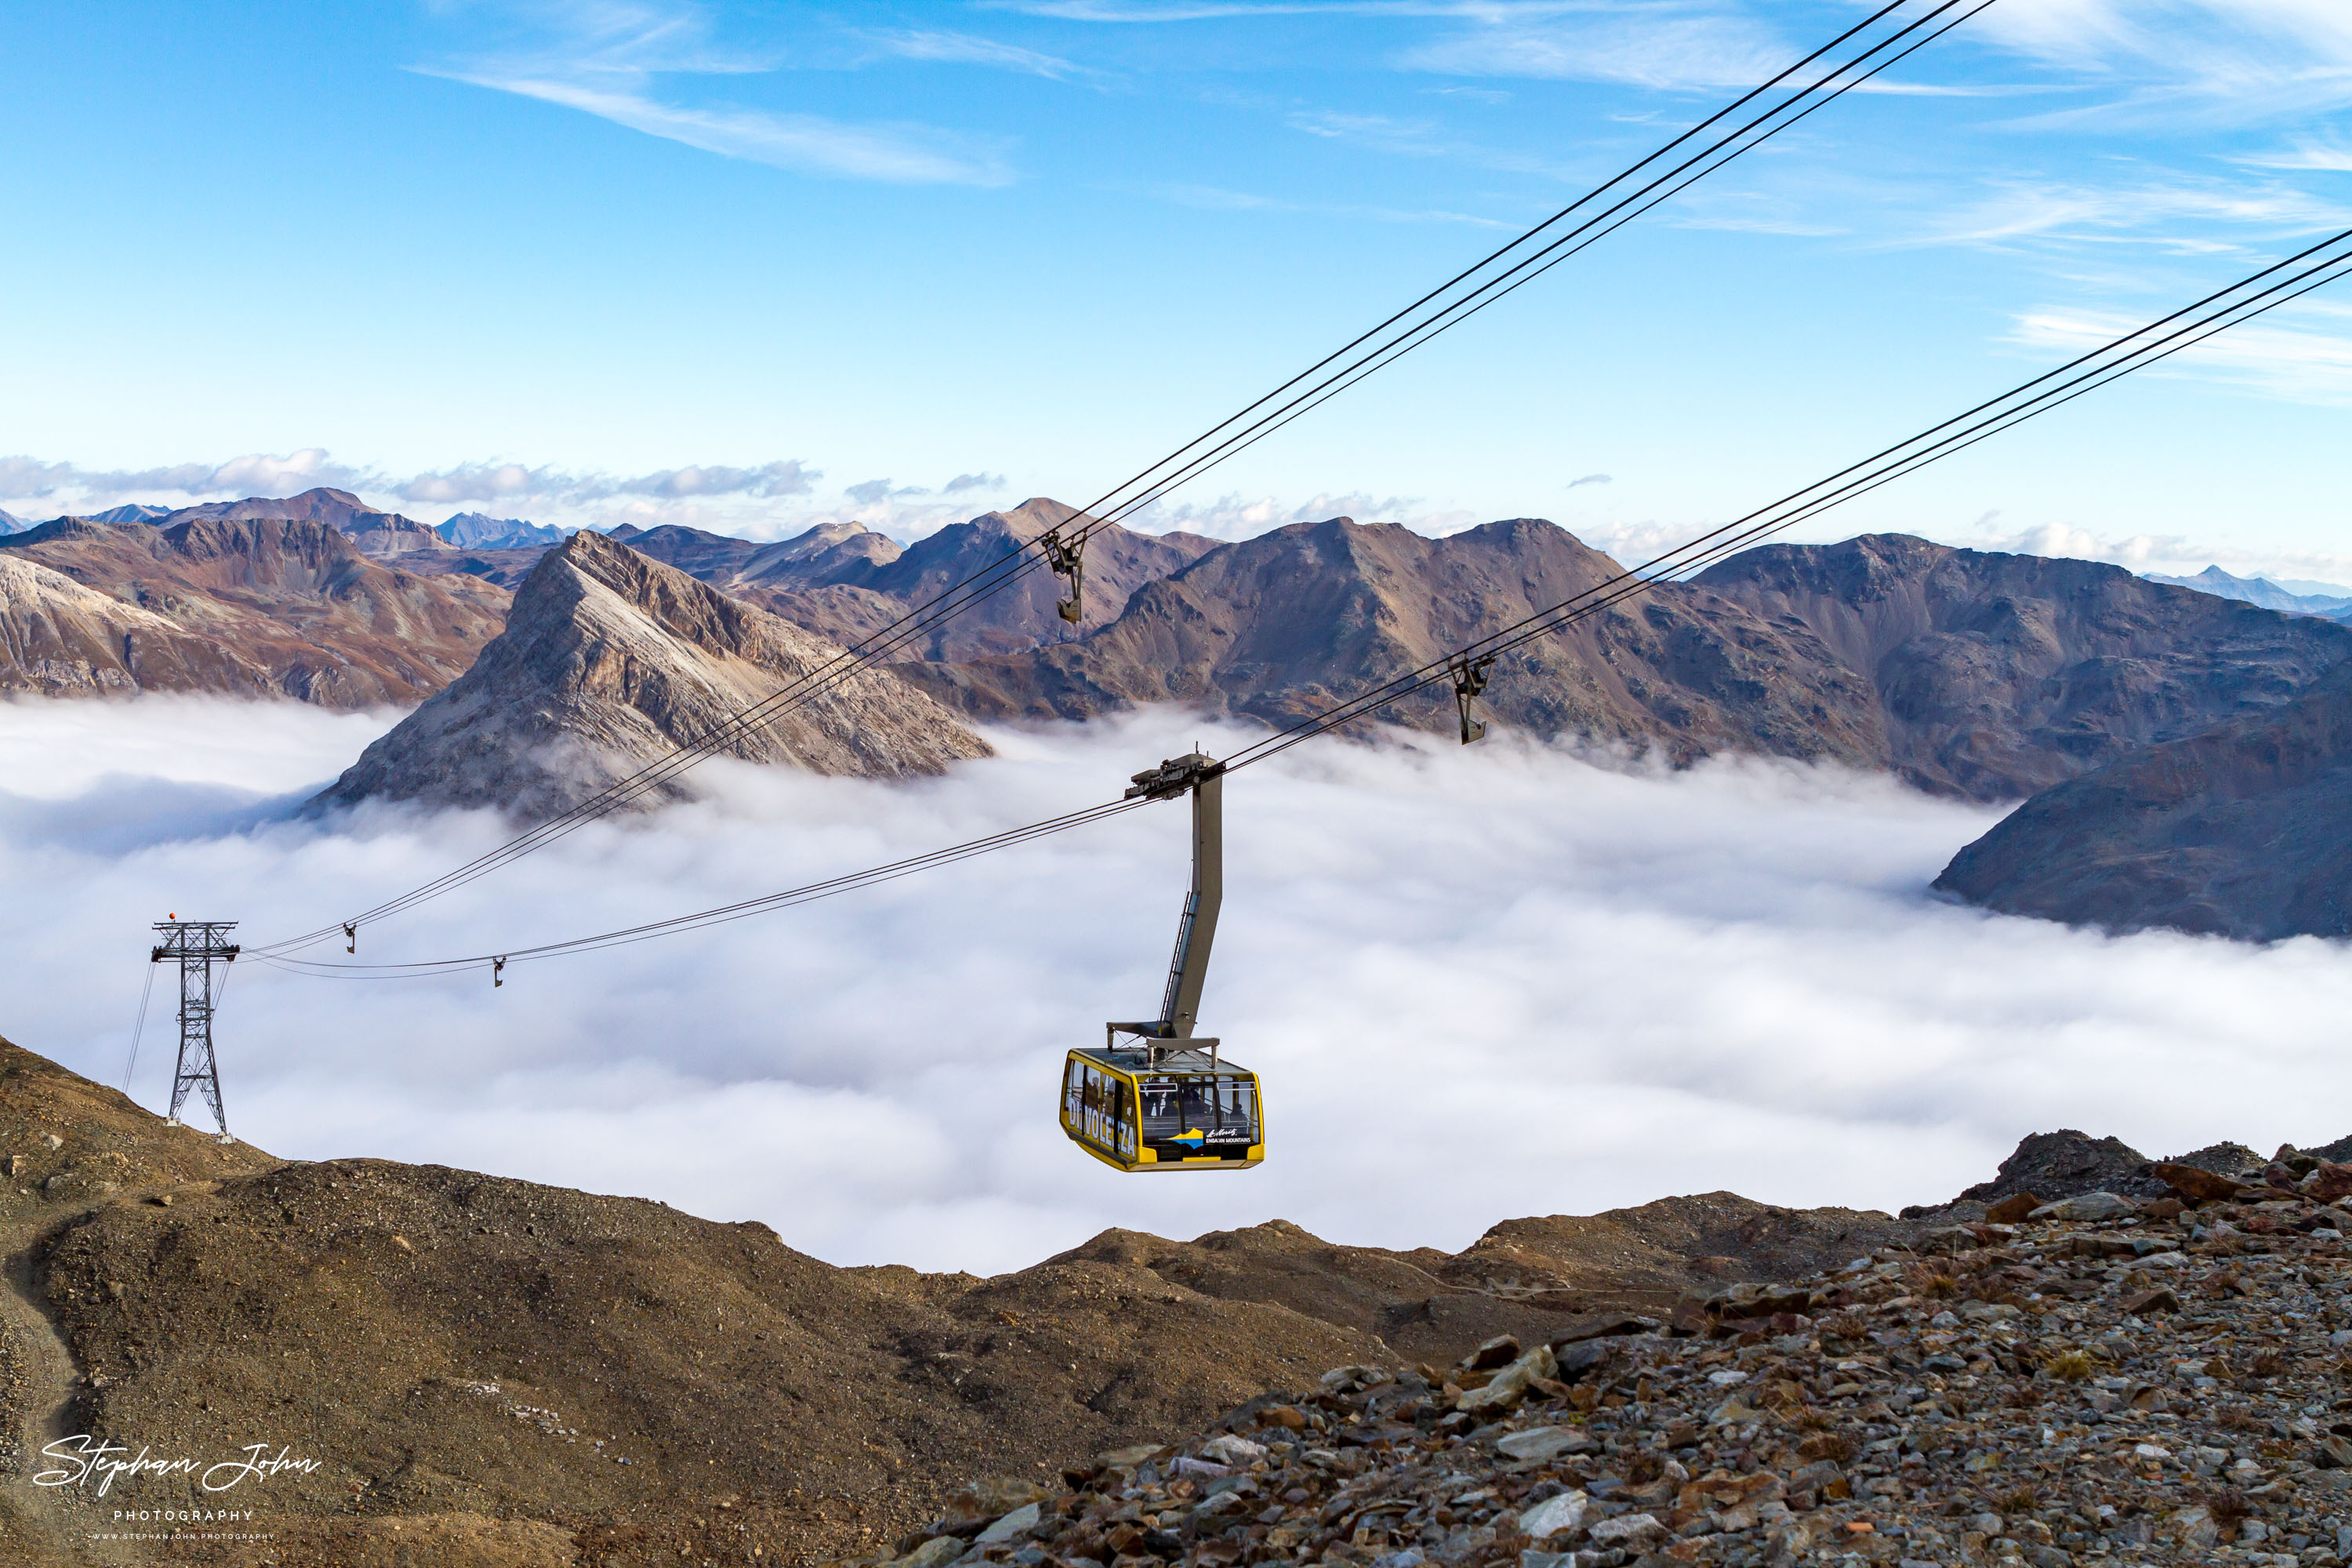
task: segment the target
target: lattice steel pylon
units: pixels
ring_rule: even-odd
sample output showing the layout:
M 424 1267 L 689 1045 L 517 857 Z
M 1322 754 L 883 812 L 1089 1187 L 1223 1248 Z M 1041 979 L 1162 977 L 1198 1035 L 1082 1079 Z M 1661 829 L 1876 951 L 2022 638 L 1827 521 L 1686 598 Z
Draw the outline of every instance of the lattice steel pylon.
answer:
M 176 958 L 180 966 L 180 1037 L 169 1110 L 170 1125 L 179 1125 L 181 1109 L 191 1089 L 200 1090 L 215 1119 L 221 1142 L 235 1142 L 226 1126 L 212 1037 L 215 994 L 212 967 L 215 962 L 235 962 L 240 947 L 225 940 L 236 922 L 168 921 L 152 926 L 164 939 L 151 950 L 152 963 Z

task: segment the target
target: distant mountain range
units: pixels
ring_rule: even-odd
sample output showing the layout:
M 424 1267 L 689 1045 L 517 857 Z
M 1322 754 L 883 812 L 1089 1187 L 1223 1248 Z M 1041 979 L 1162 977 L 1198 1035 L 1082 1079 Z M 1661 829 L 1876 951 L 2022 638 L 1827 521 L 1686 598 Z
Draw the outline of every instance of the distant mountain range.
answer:
M 2352 931 L 2329 845 L 2352 843 L 2352 819 L 2333 804 L 2352 782 L 2352 631 L 2320 595 L 2212 570 L 2176 584 L 2093 563 L 1958 550 L 1896 534 L 1822 546 L 1766 546 L 1645 593 L 1503 656 L 1480 711 L 1534 735 L 1580 737 L 1681 762 L 1738 751 L 1888 771 L 1931 793 L 2025 805 L 1946 869 L 1944 891 L 1997 908 L 2122 928 L 2155 924 L 2255 937 Z M 151 689 L 279 693 L 337 706 L 430 699 L 330 792 L 337 803 L 383 796 L 546 813 L 897 619 L 1074 513 L 1043 498 L 903 544 L 849 521 L 768 544 L 680 527 L 579 534 L 473 513 L 433 529 L 329 489 L 180 510 L 117 509 L 116 521 L 65 520 L 0 536 L 0 689 L 63 695 Z M 1540 519 L 1496 522 L 1438 540 L 1337 517 L 1233 542 L 1102 528 L 1088 544 L 1083 615 L 1075 626 L 1054 614 L 1062 583 L 1035 570 L 898 653 L 891 666 L 736 750 L 830 772 L 919 773 L 985 750 L 957 719 L 1076 719 L 1159 701 L 1286 724 L 1617 575 L 1618 563 Z M 1456 723 L 1443 686 L 1382 709 L 1382 721 L 1443 734 Z
M 446 542 L 462 549 L 503 549 L 554 546 L 561 543 L 565 536 L 563 530 L 515 519 L 496 519 L 477 511 L 453 515 L 434 530 Z
M 505 618 L 506 595 L 470 579 L 436 580 L 389 568 L 366 557 L 353 539 L 313 516 L 188 516 L 162 528 L 142 521 L 62 519 L 0 538 L 0 689 L 61 696 L 163 689 L 287 696 L 338 708 L 414 703 L 444 687 L 467 668 Z
M 2263 578 L 2240 578 L 2213 564 L 2195 576 L 2171 576 L 2149 574 L 2147 580 L 2186 587 L 2285 612 L 2343 618 L 2352 611 L 2352 590 L 2332 584 L 2310 583 L 2278 584 Z

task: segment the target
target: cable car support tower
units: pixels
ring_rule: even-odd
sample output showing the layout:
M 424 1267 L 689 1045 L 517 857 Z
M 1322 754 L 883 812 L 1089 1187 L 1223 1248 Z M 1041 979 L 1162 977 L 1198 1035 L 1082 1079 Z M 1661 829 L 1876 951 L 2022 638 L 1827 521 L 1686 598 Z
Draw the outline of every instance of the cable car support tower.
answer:
M 212 1037 L 212 1022 L 215 1003 L 213 964 L 234 962 L 241 949 L 226 939 L 237 922 L 171 921 L 153 924 L 163 940 L 151 949 L 151 963 L 176 959 L 180 971 L 180 1037 L 169 1109 L 169 1125 L 181 1125 L 181 1110 L 192 1088 L 200 1091 L 215 1121 L 221 1143 L 235 1142 L 226 1126 Z

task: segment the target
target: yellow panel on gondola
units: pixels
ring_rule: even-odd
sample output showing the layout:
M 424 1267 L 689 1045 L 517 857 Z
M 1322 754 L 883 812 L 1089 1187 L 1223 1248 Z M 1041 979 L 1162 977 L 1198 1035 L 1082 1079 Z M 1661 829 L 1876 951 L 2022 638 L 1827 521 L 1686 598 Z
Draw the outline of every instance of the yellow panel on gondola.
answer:
M 1128 1049 L 1084 1048 L 1068 1053 L 1060 1115 L 1066 1134 L 1086 1152 L 1123 1173 L 1247 1169 L 1261 1163 L 1265 1153 L 1263 1110 L 1256 1074 L 1217 1058 L 1215 1040 L 1194 1038 Z

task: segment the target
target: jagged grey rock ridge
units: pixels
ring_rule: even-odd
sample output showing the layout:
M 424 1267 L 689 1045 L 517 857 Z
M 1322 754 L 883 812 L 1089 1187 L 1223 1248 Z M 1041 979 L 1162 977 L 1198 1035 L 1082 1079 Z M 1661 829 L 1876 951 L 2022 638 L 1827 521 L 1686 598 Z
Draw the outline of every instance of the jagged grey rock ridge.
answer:
M 1937 879 L 1936 889 L 1991 910 L 2119 931 L 2163 928 L 2263 942 L 2299 935 L 2352 936 L 2352 668 L 2338 668 L 2306 694 L 2265 712 L 2125 755 L 2096 771 L 2035 795 L 1979 840 L 1962 848 Z
M 556 814 L 777 690 L 840 651 L 801 630 L 606 538 L 583 531 L 544 555 L 517 593 L 506 629 L 463 676 L 373 744 L 313 805 L 319 807 L 377 799 L 499 808 L 530 820 Z M 955 761 L 991 754 L 986 743 L 935 703 L 885 672 L 857 675 L 725 746 L 722 754 L 828 773 L 883 776 L 937 773 Z M 675 786 L 639 804 L 650 805 L 685 792 Z
M 419 701 L 463 671 L 504 620 L 507 595 L 466 578 L 435 581 L 373 563 L 331 523 L 318 519 L 188 517 L 173 521 L 61 519 L 0 539 L 0 565 L 7 583 L 0 610 L 0 689 L 58 696 L 197 690 L 301 700 L 341 709 Z

